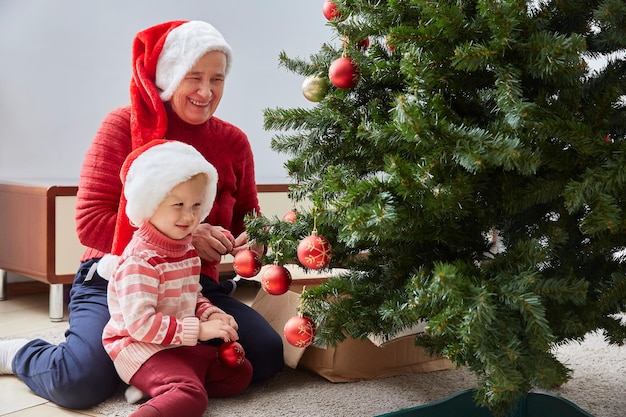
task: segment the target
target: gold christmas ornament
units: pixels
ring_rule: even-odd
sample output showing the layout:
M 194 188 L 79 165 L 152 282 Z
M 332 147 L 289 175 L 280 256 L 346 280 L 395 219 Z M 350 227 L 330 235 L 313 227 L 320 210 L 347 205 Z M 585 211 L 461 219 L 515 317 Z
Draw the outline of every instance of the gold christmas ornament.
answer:
M 304 97 L 308 100 L 312 102 L 318 102 L 322 100 L 326 94 L 328 90 L 329 86 L 329 82 L 327 77 L 317 75 L 313 75 L 305 78 L 302 85 L 302 90 Z

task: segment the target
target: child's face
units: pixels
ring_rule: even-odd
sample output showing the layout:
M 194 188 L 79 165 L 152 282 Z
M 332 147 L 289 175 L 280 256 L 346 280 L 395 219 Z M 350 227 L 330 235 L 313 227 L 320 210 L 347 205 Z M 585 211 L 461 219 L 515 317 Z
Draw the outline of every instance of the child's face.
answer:
M 206 175 L 199 174 L 186 181 L 181 183 L 174 187 L 160 204 L 149 221 L 160 231 L 167 236 L 173 239 L 182 239 L 191 233 L 197 226 L 202 219 L 200 217 L 200 211 L 206 190 Z

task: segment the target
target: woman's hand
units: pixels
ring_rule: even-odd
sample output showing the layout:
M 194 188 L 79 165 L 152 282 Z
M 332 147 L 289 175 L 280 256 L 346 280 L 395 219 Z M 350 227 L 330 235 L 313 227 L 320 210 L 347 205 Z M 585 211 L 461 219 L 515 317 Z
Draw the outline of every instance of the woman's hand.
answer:
M 219 262 L 222 256 L 232 252 L 236 241 L 232 240 L 232 236 L 228 230 L 220 226 L 214 226 L 207 223 L 200 223 L 193 233 L 193 238 L 192 242 L 196 250 L 201 258 L 208 261 Z
M 259 254 L 259 255 L 263 255 L 265 249 L 263 245 L 254 243 L 248 243 L 248 239 L 247 232 L 243 231 L 236 239 L 231 253 L 234 256 L 239 252 L 248 248 L 253 250 Z

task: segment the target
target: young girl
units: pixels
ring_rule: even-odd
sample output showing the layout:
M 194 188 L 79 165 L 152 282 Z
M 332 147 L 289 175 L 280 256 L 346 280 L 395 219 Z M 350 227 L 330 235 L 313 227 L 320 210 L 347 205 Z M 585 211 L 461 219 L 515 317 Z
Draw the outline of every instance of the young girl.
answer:
M 111 317 L 103 332 L 103 344 L 122 380 L 152 397 L 135 411 L 131 416 L 202 416 L 210 397 L 223 397 L 239 394 L 247 388 L 252 378 L 252 365 L 246 360 L 239 366 L 232 368 L 218 363 L 217 347 L 197 342 L 218 339 L 225 341 L 238 340 L 237 324 L 232 316 L 226 314 L 201 295 L 199 280 L 201 261 L 191 242 L 192 232 L 209 213 L 216 195 L 217 171 L 191 145 L 169 140 L 158 140 L 150 142 L 130 153 L 123 165 L 120 176 L 124 189 L 122 203 L 132 225 L 138 227 L 125 249 L 121 252 L 122 241 L 114 240 L 113 254 L 104 257 L 98 266 L 98 273 L 104 277 L 110 276 L 108 291 L 108 304 Z M 124 236 L 128 231 L 116 230 L 116 236 Z

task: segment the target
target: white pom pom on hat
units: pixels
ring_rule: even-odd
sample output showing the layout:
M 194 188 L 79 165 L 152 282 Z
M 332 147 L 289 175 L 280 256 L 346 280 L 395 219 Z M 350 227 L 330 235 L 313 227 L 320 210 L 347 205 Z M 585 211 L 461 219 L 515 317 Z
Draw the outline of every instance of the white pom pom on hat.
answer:
M 207 176 L 206 188 L 199 216 L 203 221 L 211 210 L 216 196 L 218 176 L 217 170 L 192 146 L 178 141 L 161 139 L 152 141 L 143 146 L 136 149 L 129 154 L 121 168 L 120 175 L 123 186 L 123 193 L 120 203 L 112 251 L 113 255 L 120 255 L 130 240 L 134 231 L 134 227 L 138 227 L 145 221 L 150 219 L 160 204 L 174 187 L 198 174 L 203 174 Z M 128 219 L 119 219 L 123 212 Z

